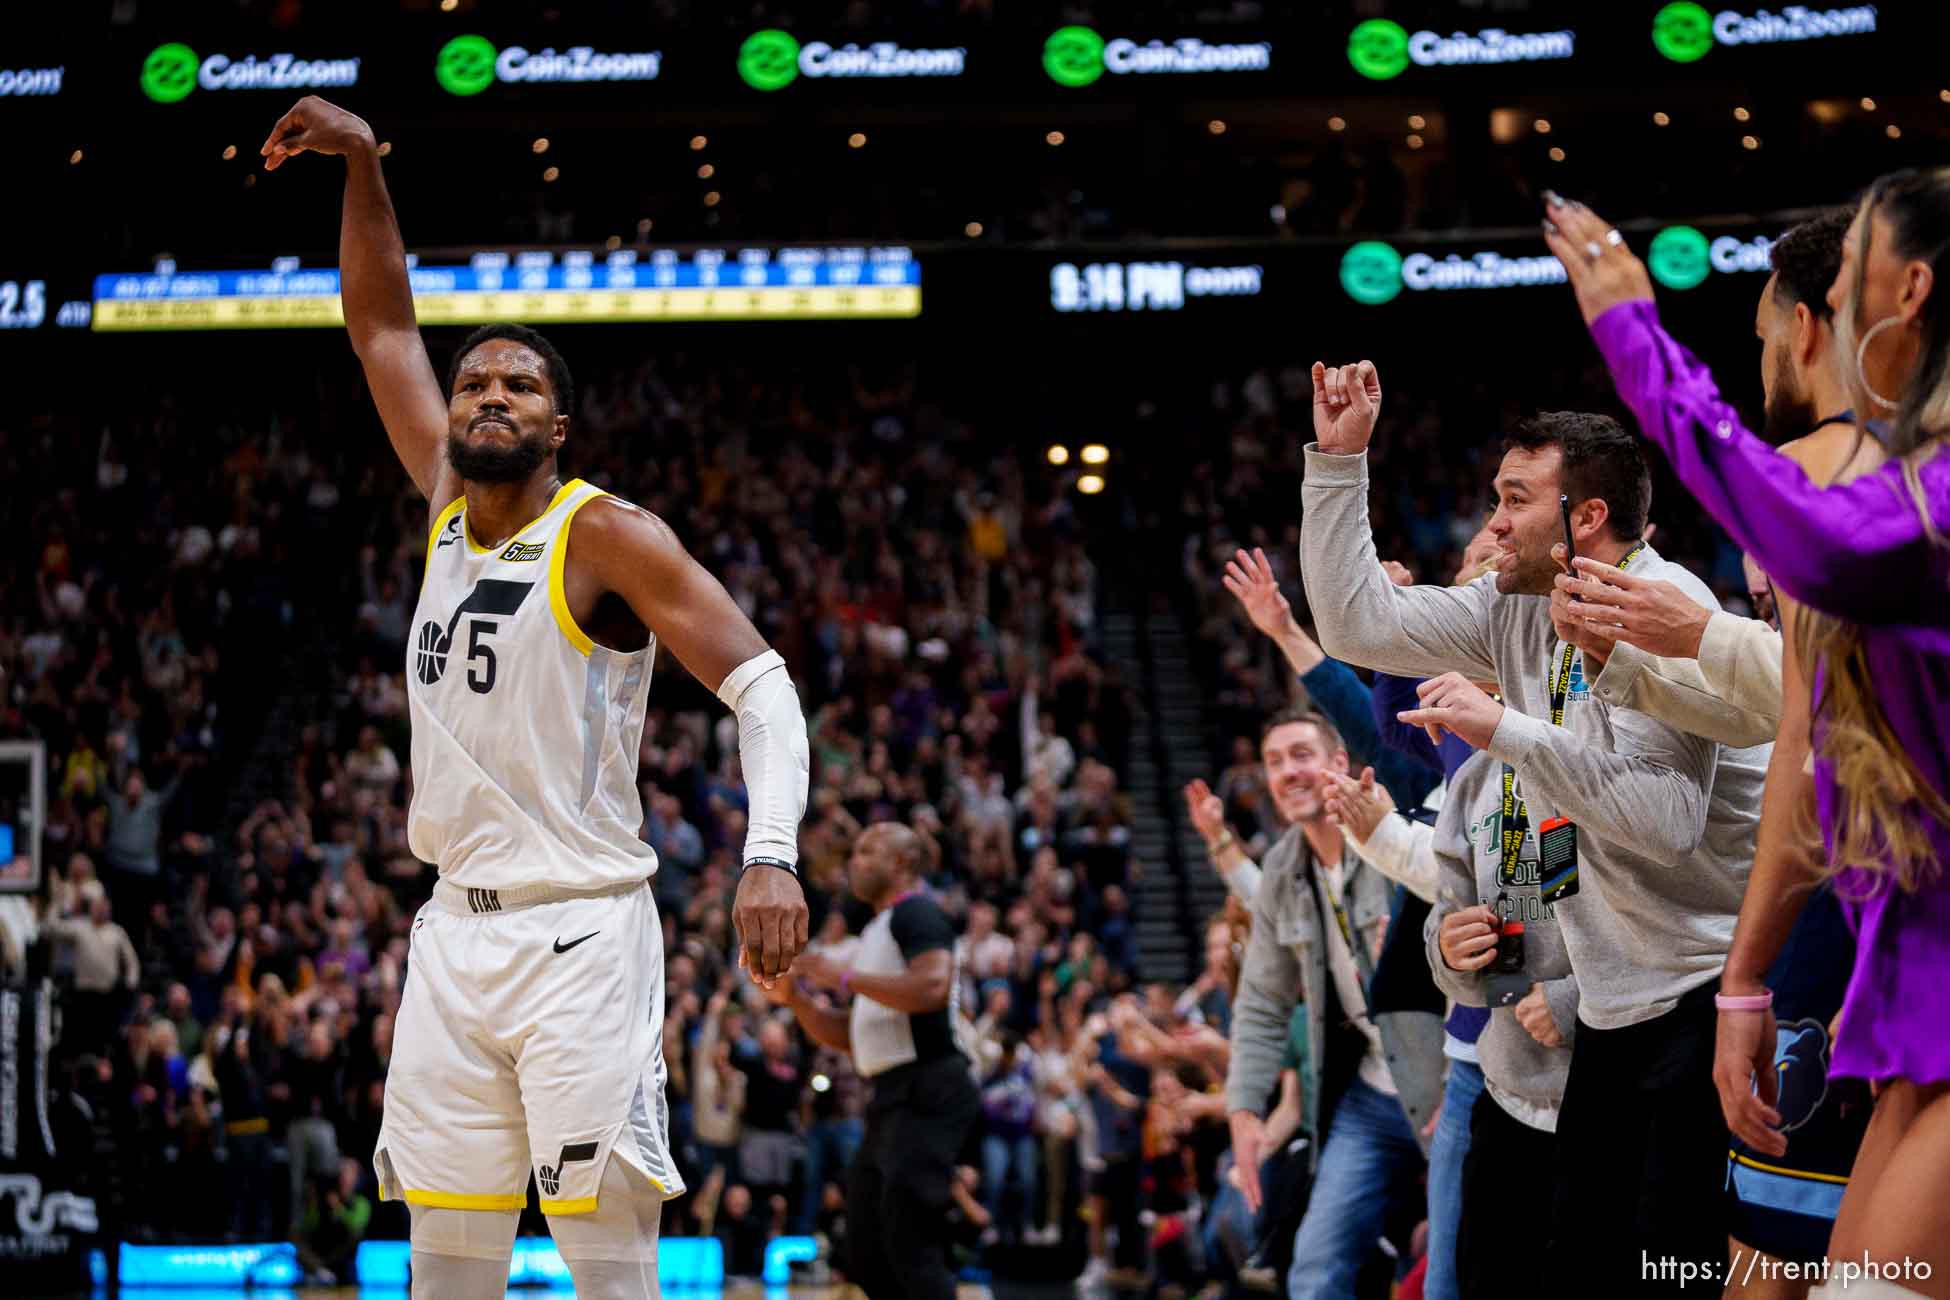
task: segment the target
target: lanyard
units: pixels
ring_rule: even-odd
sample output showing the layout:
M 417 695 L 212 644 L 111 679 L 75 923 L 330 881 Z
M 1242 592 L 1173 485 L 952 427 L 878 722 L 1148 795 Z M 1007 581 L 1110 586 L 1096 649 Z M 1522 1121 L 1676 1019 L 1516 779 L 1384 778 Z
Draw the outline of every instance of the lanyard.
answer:
M 1317 863 L 1313 875 L 1321 894 L 1325 896 L 1344 940 L 1360 974 L 1364 991 L 1372 978 L 1372 964 L 1364 945 L 1358 942 L 1343 901 L 1351 891 L 1362 860 L 1356 857 L 1344 872 L 1338 897 L 1319 872 Z
M 1514 768 L 1505 763 L 1502 781 L 1502 822 L 1500 879 L 1506 884 L 1516 882 L 1518 860 L 1529 826 L 1526 802 L 1517 794 Z M 1555 672 L 1547 665 L 1547 682 L 1550 710 L 1549 722 L 1554 726 L 1562 726 L 1574 661 L 1578 657 L 1575 647 L 1566 642 L 1560 656 L 1554 656 Z M 1616 567 L 1624 571 L 1646 546 L 1641 540 L 1620 561 Z

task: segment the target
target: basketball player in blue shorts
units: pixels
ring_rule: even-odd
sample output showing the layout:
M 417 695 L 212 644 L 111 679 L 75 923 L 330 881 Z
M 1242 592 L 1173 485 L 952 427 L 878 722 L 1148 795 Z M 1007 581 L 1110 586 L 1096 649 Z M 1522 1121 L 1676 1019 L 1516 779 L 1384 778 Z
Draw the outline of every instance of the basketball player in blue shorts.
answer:
M 391 442 L 431 508 L 426 571 L 407 652 L 413 787 L 408 839 L 416 856 L 440 868 L 433 899 L 416 916 L 375 1162 L 381 1193 L 410 1205 L 414 1300 L 501 1297 L 529 1175 L 582 1300 L 644 1300 L 657 1295 L 656 1240 L 662 1200 L 684 1190 L 669 1148 L 661 1042 L 664 996 L 661 930 L 649 883 L 658 859 L 642 840 L 636 762 L 658 641 L 736 713 L 750 815 L 733 915 L 743 964 L 767 986 L 782 978 L 807 941 L 807 906 L 796 874 L 797 834 L 807 797 L 809 758 L 804 718 L 785 664 L 659 518 L 579 480 L 562 483 L 555 463 L 574 409 L 569 369 L 545 338 L 519 325 L 484 326 L 463 344 L 442 391 L 417 327 L 403 245 L 368 124 L 323 100 L 307 96 L 278 122 L 261 150 L 269 170 L 308 150 L 347 160 L 340 257 L 344 317 Z

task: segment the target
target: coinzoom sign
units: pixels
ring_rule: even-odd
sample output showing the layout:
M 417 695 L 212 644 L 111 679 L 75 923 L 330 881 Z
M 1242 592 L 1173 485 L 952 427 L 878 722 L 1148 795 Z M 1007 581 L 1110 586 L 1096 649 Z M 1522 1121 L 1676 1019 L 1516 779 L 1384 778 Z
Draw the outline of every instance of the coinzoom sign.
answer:
M 462 35 L 449 40 L 436 57 L 435 78 L 442 88 L 459 97 L 479 94 L 495 82 L 512 83 L 647 81 L 656 79 L 662 67 L 660 51 L 608 53 L 580 45 L 560 52 L 548 47 L 536 52 L 517 45 L 498 50 L 488 39 L 477 35 Z
M 1667 288 L 1685 290 L 1698 286 L 1712 273 L 1771 272 L 1771 241 L 1762 235 L 1746 241 L 1729 235 L 1710 240 L 1691 226 L 1670 226 L 1659 231 L 1647 246 L 1646 263 L 1652 278 Z
M 1351 247 L 1343 256 L 1339 276 L 1344 289 L 1355 301 L 1369 305 L 1387 303 L 1405 289 L 1415 292 L 1505 288 L 1568 282 L 1564 268 L 1554 256 L 1507 256 L 1491 251 L 1437 256 L 1419 251 L 1404 257 L 1391 246 L 1381 241 L 1364 241 Z
M 157 103 L 177 103 L 198 88 L 213 91 L 249 89 L 287 90 L 353 86 L 358 82 L 359 58 L 306 60 L 287 53 L 236 58 L 220 53 L 202 59 L 187 45 L 177 42 L 160 45 L 146 57 L 140 75 L 141 90 Z
M 849 43 L 838 48 L 822 41 L 802 42 L 783 29 L 764 29 L 750 35 L 741 45 L 737 65 L 740 76 L 749 85 L 763 92 L 781 89 L 803 75 L 810 78 L 845 77 L 891 78 L 961 76 L 966 69 L 966 49 L 961 47 L 930 49 L 905 48 L 892 42 L 873 42 L 865 46 Z
M 1269 71 L 1273 48 L 1270 42 L 1219 44 L 1188 37 L 1167 41 L 1153 39 L 1143 43 L 1120 37 L 1107 41 L 1091 27 L 1074 24 L 1057 30 L 1046 39 L 1043 55 L 1044 70 L 1057 84 L 1074 88 L 1095 83 L 1106 71 L 1114 75 L 1181 74 Z
M 1779 14 L 1762 9 L 1750 15 L 1729 9 L 1713 14 L 1695 0 L 1675 0 L 1658 11 L 1653 22 L 1652 39 L 1656 49 L 1670 60 L 1689 63 L 1701 59 L 1717 44 L 1733 45 L 1795 42 L 1839 36 L 1873 34 L 1876 30 L 1877 11 L 1873 4 L 1823 10 L 1797 5 L 1785 6 Z

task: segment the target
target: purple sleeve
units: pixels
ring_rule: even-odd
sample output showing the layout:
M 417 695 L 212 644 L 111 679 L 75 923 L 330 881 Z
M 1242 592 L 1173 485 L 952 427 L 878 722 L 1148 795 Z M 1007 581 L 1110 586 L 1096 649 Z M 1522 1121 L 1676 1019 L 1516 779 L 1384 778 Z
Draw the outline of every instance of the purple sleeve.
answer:
M 1437 772 L 1443 771 L 1442 756 L 1421 727 L 1398 721 L 1396 713 L 1421 707 L 1417 689 L 1422 679 L 1408 678 L 1377 672 L 1373 678 L 1371 704 L 1374 721 L 1382 744 Z
M 1914 625 L 1939 620 L 1950 610 L 1950 548 L 1932 543 L 1897 462 L 1843 485 L 1820 489 L 1803 470 L 1743 427 L 1736 412 L 1722 400 L 1707 368 L 1663 330 L 1652 302 L 1636 301 L 1611 308 L 1590 326 L 1622 399 L 1638 419 L 1645 437 L 1662 448 L 1679 478 L 1706 510 L 1784 591 L 1802 604 L 1857 623 Z M 1924 466 L 1923 480 L 1934 519 L 1950 520 L 1950 465 L 1939 459 Z

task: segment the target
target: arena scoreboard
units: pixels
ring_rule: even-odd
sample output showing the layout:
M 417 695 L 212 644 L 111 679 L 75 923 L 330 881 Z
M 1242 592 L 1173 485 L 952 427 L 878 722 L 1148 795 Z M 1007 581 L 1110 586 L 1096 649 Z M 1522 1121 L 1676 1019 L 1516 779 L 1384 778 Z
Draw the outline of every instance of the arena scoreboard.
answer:
M 461 265 L 427 265 L 408 259 L 416 312 L 421 325 L 471 325 L 503 320 L 548 323 L 912 318 L 921 313 L 920 264 L 909 248 L 897 246 L 721 248 L 591 251 L 507 251 L 474 253 Z M 342 326 L 344 322 L 336 268 L 304 268 L 285 258 L 268 270 L 181 271 L 168 264 L 146 273 L 98 275 L 94 284 L 92 329 L 104 332 Z

